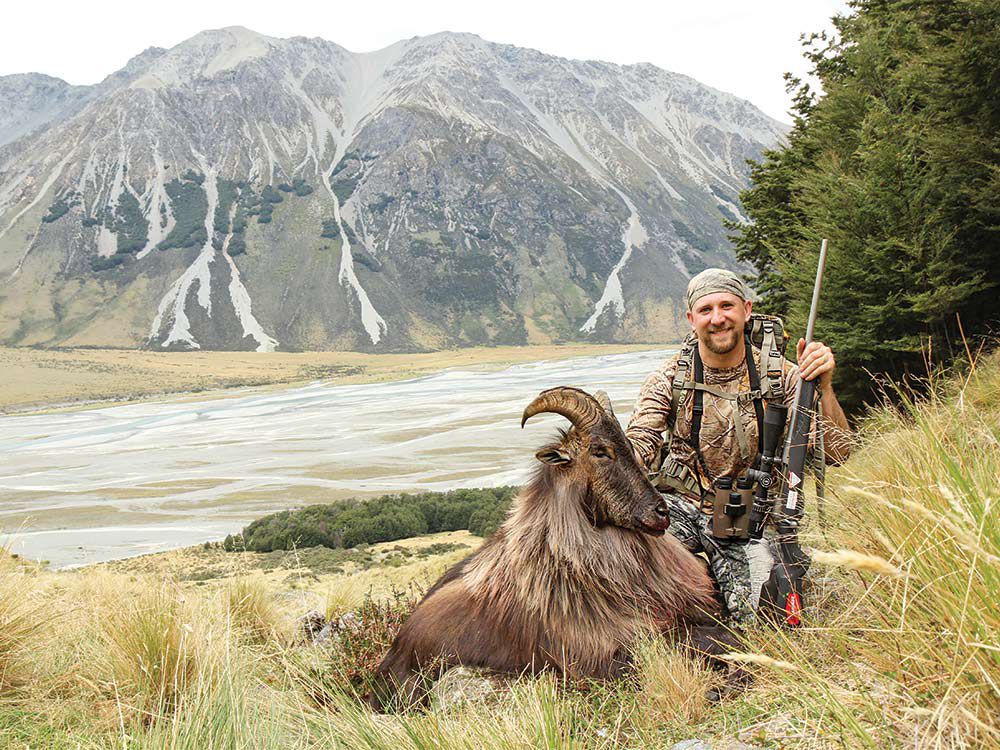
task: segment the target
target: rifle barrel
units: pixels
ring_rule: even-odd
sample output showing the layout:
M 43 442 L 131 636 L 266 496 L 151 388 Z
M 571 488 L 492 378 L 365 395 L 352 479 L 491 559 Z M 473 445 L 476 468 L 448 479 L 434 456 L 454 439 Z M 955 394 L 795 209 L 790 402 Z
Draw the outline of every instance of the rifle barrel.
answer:
M 821 247 L 813 293 L 805 340 L 807 344 L 813 342 L 813 337 L 815 322 L 817 317 L 819 300 L 827 253 L 828 239 L 823 239 L 821 243 Z

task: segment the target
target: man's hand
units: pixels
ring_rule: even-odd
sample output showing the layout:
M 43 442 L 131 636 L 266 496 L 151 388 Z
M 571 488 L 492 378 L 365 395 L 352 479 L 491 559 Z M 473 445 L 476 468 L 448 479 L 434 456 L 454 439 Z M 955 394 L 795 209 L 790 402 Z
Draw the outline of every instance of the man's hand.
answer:
M 797 345 L 797 358 L 800 376 L 807 381 L 818 377 L 820 390 L 829 390 L 832 386 L 832 378 L 836 365 L 833 353 L 829 346 L 817 341 L 812 341 L 807 347 L 804 339 L 800 338 Z

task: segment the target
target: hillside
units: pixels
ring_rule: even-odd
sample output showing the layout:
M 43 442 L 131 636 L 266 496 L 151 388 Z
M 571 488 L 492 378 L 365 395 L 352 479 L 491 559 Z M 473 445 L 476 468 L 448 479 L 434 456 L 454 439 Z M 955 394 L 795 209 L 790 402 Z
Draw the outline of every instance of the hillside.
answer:
M 688 737 L 711 738 L 720 749 L 737 738 L 759 748 L 999 748 L 1000 621 L 994 601 L 1000 576 L 1000 533 L 993 508 L 1000 466 L 1000 353 L 967 372 L 933 382 L 930 399 L 875 411 L 864 421 L 855 455 L 832 477 L 826 527 L 813 524 L 808 537 L 814 556 L 808 625 L 792 634 L 761 629 L 749 634 L 749 653 L 737 657 L 758 675 L 754 686 L 712 708 L 702 696 L 714 679 L 660 644 L 644 644 L 637 653 L 635 678 L 619 684 L 585 684 L 530 678 L 487 690 L 476 702 L 397 717 L 371 717 L 350 699 L 411 606 L 410 582 L 422 586 L 480 543 L 465 531 L 353 549 L 234 554 L 209 546 L 56 574 L 3 558 L 0 585 L 0 727 L 10 748 L 365 747 L 369 748 L 486 747 L 663 748 Z M 307 646 L 295 633 L 292 619 L 317 606 L 337 623 L 337 637 L 326 646 Z
M 0 77 L 0 221 L 0 345 L 52 347 L 91 346 L 168 349 L 413 351 L 479 344 L 531 344 L 573 341 L 660 342 L 677 340 L 684 325 L 682 295 L 689 276 L 709 265 L 736 266 L 722 221 L 743 218 L 737 194 L 748 185 L 748 160 L 779 143 L 786 129 L 747 102 L 648 64 L 626 66 L 560 58 L 463 34 L 444 33 L 404 40 L 376 52 L 355 54 L 330 41 L 300 37 L 280 39 L 235 27 L 202 32 L 170 49 L 149 48 L 96 86 L 78 88 L 38 74 Z

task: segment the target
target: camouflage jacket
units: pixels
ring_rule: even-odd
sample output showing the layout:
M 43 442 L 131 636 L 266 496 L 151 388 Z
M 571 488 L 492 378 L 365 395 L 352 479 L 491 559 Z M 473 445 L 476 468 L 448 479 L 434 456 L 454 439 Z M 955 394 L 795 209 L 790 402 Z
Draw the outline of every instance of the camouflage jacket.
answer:
M 636 405 L 625 432 L 641 465 L 650 470 L 660 452 L 668 425 L 672 401 L 672 385 L 679 353 L 666 361 L 646 379 L 640 390 Z M 754 455 L 745 460 L 741 457 L 733 417 L 734 402 L 705 393 L 700 440 L 701 449 L 709 476 L 702 478 L 706 491 L 710 491 L 711 483 L 720 476 L 736 477 L 749 467 Z M 698 475 L 699 469 L 694 448 L 690 443 L 691 421 L 694 399 L 688 397 L 675 421 L 673 436 L 669 447 L 670 455 Z M 736 367 L 726 369 L 704 368 L 705 382 L 730 393 L 750 391 L 749 373 L 745 361 Z M 748 399 L 739 407 L 751 453 L 756 454 L 758 428 L 753 402 Z M 783 368 L 784 404 L 791 406 L 794 401 L 798 372 L 798 366 L 784 359 Z M 754 354 L 759 359 L 759 351 L 755 347 Z

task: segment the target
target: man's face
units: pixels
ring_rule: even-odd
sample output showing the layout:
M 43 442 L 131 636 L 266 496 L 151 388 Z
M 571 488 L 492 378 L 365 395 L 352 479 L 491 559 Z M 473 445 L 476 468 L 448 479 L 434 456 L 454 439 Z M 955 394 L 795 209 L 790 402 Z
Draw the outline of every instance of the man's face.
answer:
M 742 341 L 746 320 L 750 316 L 752 305 L 751 301 L 745 301 L 736 295 L 728 292 L 718 292 L 703 296 L 696 301 L 693 310 L 687 312 L 687 317 L 699 340 L 710 351 L 716 354 L 728 354 Z

